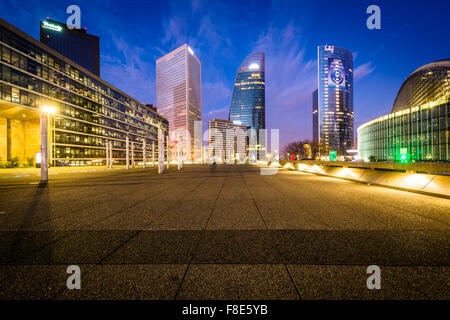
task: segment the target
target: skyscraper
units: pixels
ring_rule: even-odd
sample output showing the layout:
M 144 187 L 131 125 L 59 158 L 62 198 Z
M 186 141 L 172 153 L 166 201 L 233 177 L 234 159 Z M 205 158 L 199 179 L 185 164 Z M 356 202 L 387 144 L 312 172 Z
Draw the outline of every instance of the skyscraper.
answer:
M 259 137 L 259 129 L 265 129 L 265 56 L 263 52 L 256 52 L 249 55 L 240 66 L 237 73 L 229 112 L 229 120 L 236 124 L 244 125 L 251 129 L 256 129 L 256 134 L 260 145 L 265 145 L 265 137 Z M 253 139 L 250 139 L 249 151 L 256 147 L 252 143 Z
M 66 24 L 54 21 L 47 18 L 48 19 L 40 22 L 40 42 L 45 44 L 56 51 L 98 76 L 100 76 L 99 40 L 98 36 L 87 34 L 86 29 L 69 29 Z
M 178 143 L 182 143 L 183 157 L 188 160 L 196 160 L 200 158 L 201 150 L 201 124 L 197 123 L 194 131 L 194 121 L 201 121 L 202 110 L 201 105 L 201 63 L 192 50 L 186 43 L 156 61 L 156 103 L 158 112 L 169 120 L 169 129 L 171 154 L 175 153 Z
M 354 124 L 353 101 L 353 58 L 352 53 L 343 48 L 325 45 L 326 46 L 318 46 L 318 104 L 319 148 L 320 156 L 327 156 L 330 151 L 337 151 L 337 155 L 347 155 L 346 150 L 353 149 L 354 141 Z

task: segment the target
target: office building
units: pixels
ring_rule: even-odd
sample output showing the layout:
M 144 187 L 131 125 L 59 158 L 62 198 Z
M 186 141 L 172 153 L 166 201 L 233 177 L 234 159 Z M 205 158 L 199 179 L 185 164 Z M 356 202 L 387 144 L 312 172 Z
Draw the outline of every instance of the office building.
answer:
M 175 153 L 178 147 L 178 143 L 182 144 L 183 153 L 182 157 L 186 160 L 198 160 L 201 156 L 201 144 L 202 140 L 201 125 L 202 112 L 201 85 L 201 63 L 189 46 L 185 44 L 160 58 L 156 62 L 156 105 L 158 112 L 169 120 L 170 126 L 170 144 L 171 154 Z
M 50 138 L 50 165 L 100 165 L 106 162 L 106 144 L 112 142 L 114 164 L 125 164 L 127 135 L 134 151 L 133 159 L 142 161 L 144 140 L 149 157 L 158 146 L 158 124 L 163 127 L 164 132 L 168 131 L 168 121 L 157 113 L 56 51 L 38 41 L 0 18 L 0 161 L 5 162 L 15 158 L 23 165 L 35 165 L 40 151 L 40 114 L 46 105 L 56 111 L 50 118 L 49 134 Z
M 69 29 L 66 24 L 51 20 L 48 17 L 46 20 L 40 21 L 40 41 L 51 48 L 98 76 L 100 76 L 100 64 L 99 41 L 99 37 L 88 34 L 86 28 L 78 29 Z
M 236 124 L 245 125 L 249 130 L 253 130 L 256 134 L 254 138 L 250 136 L 250 142 L 249 149 L 252 153 L 257 150 L 259 159 L 265 158 L 264 154 L 266 141 L 265 134 L 261 135 L 259 129 L 266 129 L 265 122 L 265 54 L 262 52 L 255 52 L 246 57 L 240 66 L 237 73 L 234 85 L 229 114 L 229 120 Z
M 318 46 L 318 129 L 319 151 L 321 157 L 326 159 L 330 151 L 336 151 L 337 156 L 343 156 L 347 155 L 347 150 L 353 149 L 354 143 L 354 124 L 353 101 L 353 57 L 351 52 L 343 48 L 325 45 L 326 46 Z
M 216 119 L 208 121 L 208 140 L 209 158 L 217 162 L 221 163 L 225 162 L 230 163 L 245 163 L 247 155 L 247 133 L 245 125 L 236 124 L 231 121 L 219 119 Z
M 427 161 L 450 161 L 450 147 L 449 143 L 450 117 L 450 59 L 445 59 L 427 64 L 414 71 L 403 83 L 397 94 L 390 114 L 378 118 L 361 125 L 358 129 L 358 145 L 359 157 L 366 161 L 383 161 L 404 162 Z

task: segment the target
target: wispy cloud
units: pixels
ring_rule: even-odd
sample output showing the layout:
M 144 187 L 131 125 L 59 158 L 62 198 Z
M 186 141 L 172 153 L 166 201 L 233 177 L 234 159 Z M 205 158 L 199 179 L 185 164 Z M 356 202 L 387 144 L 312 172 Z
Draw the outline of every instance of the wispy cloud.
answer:
M 204 95 L 203 104 L 206 109 L 221 108 L 224 104 L 224 100 L 225 101 L 230 101 L 231 97 L 231 88 L 226 84 L 222 81 L 215 82 L 207 82 L 202 84 L 202 90 L 207 94 Z M 225 102 L 226 106 L 229 102 Z
M 143 100 L 142 103 L 155 103 L 155 97 L 154 90 L 155 86 L 154 69 L 153 63 L 146 62 L 146 49 L 136 46 L 131 46 L 123 39 L 112 36 L 112 40 L 119 55 L 109 56 L 111 55 L 102 55 L 101 59 L 102 61 L 101 72 L 103 78 L 112 83 L 117 87 L 131 96 Z
M 354 73 L 354 80 L 355 82 L 358 81 L 367 76 L 375 70 L 375 66 L 372 66 L 372 62 L 370 61 L 368 62 L 358 66 L 355 70 Z
M 311 102 L 311 96 L 317 85 L 317 65 L 315 59 L 307 59 L 305 55 L 305 49 L 302 45 L 301 29 L 292 22 L 281 28 L 269 27 L 266 31 L 261 34 L 255 45 L 255 51 L 263 51 L 266 55 L 266 128 L 280 128 L 280 135 L 283 141 L 289 141 L 297 139 L 305 135 L 309 139 L 310 123 L 312 121 L 307 121 L 308 125 L 305 127 L 302 126 L 306 119 L 310 118 Z

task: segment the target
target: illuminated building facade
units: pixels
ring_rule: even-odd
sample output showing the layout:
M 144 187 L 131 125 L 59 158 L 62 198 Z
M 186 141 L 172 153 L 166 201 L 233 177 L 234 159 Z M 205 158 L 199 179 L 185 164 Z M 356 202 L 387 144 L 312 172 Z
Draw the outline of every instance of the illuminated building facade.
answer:
M 189 46 L 185 44 L 160 58 L 156 62 L 156 91 L 157 109 L 160 114 L 167 118 L 170 123 L 170 144 L 171 154 L 175 153 L 177 149 L 178 143 L 182 143 L 183 154 L 183 158 L 187 160 L 198 160 L 201 156 L 201 140 L 202 136 L 201 129 L 202 108 L 201 103 L 201 63 Z
M 327 46 L 318 46 L 318 129 L 319 151 L 321 157 L 328 156 L 330 151 L 336 151 L 338 156 L 347 155 L 347 150 L 353 149 L 354 143 L 354 124 L 353 101 L 353 58 L 352 53 L 345 49 L 339 47 L 325 45 Z
M 126 157 L 126 139 L 127 135 L 134 150 L 134 159 L 138 161 L 143 159 L 143 145 L 145 139 L 147 151 L 151 152 L 154 144 L 157 148 L 158 123 L 168 132 L 168 121 L 153 110 L 132 98 L 74 62 L 16 28 L 0 18 L 0 162 L 16 159 L 22 164 L 35 165 L 36 155 L 40 150 L 40 128 L 39 117 L 43 106 L 49 106 L 57 110 L 51 117 L 49 132 L 51 149 L 50 158 L 50 165 L 100 165 L 106 162 L 106 143 L 112 142 L 114 164 L 124 164 Z
M 243 164 L 246 160 L 247 152 L 247 126 L 236 124 L 231 121 L 219 119 L 215 119 L 208 121 L 208 137 L 209 155 L 212 160 L 219 162 L 232 162 L 236 161 Z
M 403 162 L 418 161 L 450 161 L 449 141 L 450 119 L 450 58 L 425 65 L 416 70 L 408 77 L 399 90 L 390 114 L 378 118 L 364 124 L 358 128 L 358 149 L 360 158 L 366 160 Z
M 255 139 L 250 139 L 249 149 L 255 149 L 256 147 L 265 146 L 265 135 L 260 136 L 259 129 L 265 129 L 265 54 L 262 52 L 255 52 L 246 57 L 246 58 L 240 66 L 237 73 L 235 81 L 229 113 L 229 120 L 236 124 L 243 125 L 250 129 L 256 130 L 256 142 L 251 142 Z M 264 158 L 259 152 L 259 157 Z M 259 144 L 257 146 L 251 144 Z
M 66 24 L 48 19 L 40 21 L 40 41 L 66 57 L 98 76 L 100 76 L 100 65 L 99 42 L 99 38 L 93 35 L 87 34 L 86 29 L 69 29 Z

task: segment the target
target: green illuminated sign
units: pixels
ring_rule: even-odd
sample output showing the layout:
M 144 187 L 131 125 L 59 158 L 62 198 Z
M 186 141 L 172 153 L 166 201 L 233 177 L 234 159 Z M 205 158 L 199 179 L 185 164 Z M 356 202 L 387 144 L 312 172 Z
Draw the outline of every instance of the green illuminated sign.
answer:
M 329 153 L 329 157 L 330 161 L 336 161 L 337 159 L 337 151 L 330 151 Z
M 61 32 L 63 28 L 62 27 L 62 26 L 52 23 L 51 23 L 47 21 L 43 21 L 43 27 L 47 29 L 49 29 L 55 31 Z

